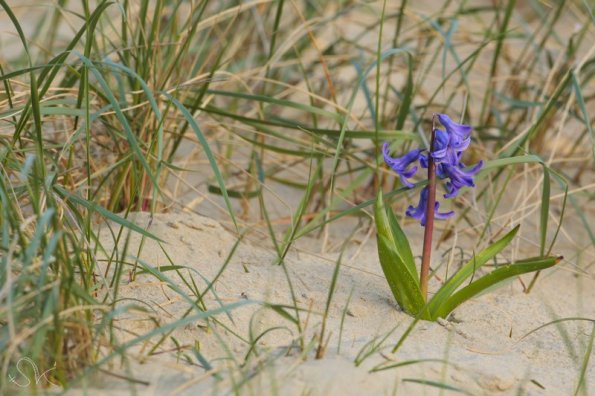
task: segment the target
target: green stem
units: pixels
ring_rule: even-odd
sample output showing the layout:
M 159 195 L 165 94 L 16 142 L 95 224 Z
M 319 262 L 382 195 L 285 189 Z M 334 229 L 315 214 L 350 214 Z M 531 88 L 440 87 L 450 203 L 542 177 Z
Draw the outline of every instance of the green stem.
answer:
M 425 302 L 427 301 L 428 287 L 428 280 L 430 267 L 434 218 L 436 195 L 436 167 L 431 154 L 434 150 L 434 146 L 436 125 L 436 114 L 434 114 L 432 120 L 432 128 L 430 144 L 430 150 L 428 154 L 428 195 L 426 211 L 426 222 L 424 232 L 424 236 L 422 256 L 422 261 L 420 275 L 420 289 Z

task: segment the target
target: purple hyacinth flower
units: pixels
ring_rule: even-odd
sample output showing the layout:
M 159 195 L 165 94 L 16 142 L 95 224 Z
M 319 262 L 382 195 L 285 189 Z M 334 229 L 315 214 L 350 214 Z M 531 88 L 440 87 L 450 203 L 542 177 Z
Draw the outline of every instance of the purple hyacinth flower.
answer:
M 436 174 L 438 178 L 443 179 L 447 177 L 444 171 L 443 170 L 443 164 L 441 163 L 437 163 L 436 166 Z M 427 155 L 422 153 L 420 156 L 419 161 L 422 168 L 427 169 L 428 167 L 428 157 Z
M 456 123 L 445 114 L 438 114 L 438 118 L 440 122 L 446 129 L 449 134 L 455 135 L 458 139 L 463 140 L 467 138 L 473 128 L 469 125 L 465 125 Z
M 450 137 L 450 146 L 454 151 L 461 152 L 467 149 L 469 145 L 471 140 L 470 136 L 466 138 L 462 139 L 457 136 L 453 133 Z
M 436 173 L 438 177 L 442 179 L 446 178 L 451 179 L 446 183 L 447 193 L 443 196 L 446 198 L 454 198 L 462 187 L 474 187 L 474 183 L 473 176 L 479 171 L 483 164 L 482 160 L 468 171 L 464 171 L 465 166 L 460 161 L 464 150 L 467 149 L 470 143 L 470 135 L 471 127 L 466 125 L 456 123 L 450 119 L 447 115 L 442 114 L 438 114 L 438 118 L 447 131 L 436 130 L 436 135 L 434 143 L 435 149 L 432 153 L 432 157 L 436 160 Z M 443 144 L 446 139 L 448 144 Z M 424 159 L 427 167 L 427 159 Z
M 433 146 L 432 156 L 437 162 L 445 158 L 449 149 L 450 137 L 448 133 L 442 130 L 437 129 L 435 132 L 434 147 Z
M 429 157 L 434 160 L 436 176 L 441 179 L 446 179 L 446 186 L 447 192 L 443 197 L 448 198 L 454 198 L 462 187 L 474 187 L 474 177 L 483 165 L 483 161 L 479 161 L 476 165 L 467 170 L 461 160 L 463 151 L 467 149 L 471 140 L 470 133 L 472 129 L 471 126 L 456 123 L 444 114 L 438 114 L 437 116 L 444 129 L 435 129 L 434 138 L 431 152 L 421 149 L 415 149 L 401 157 L 397 158 L 390 157 L 388 143 L 384 143 L 382 150 L 385 162 L 398 173 L 403 184 L 411 189 L 414 185 L 406 179 L 413 177 L 417 170 L 417 166 L 410 167 L 413 162 L 418 160 L 422 168 L 429 168 Z M 426 221 L 426 212 L 428 197 L 428 187 L 421 190 L 419 203 L 417 207 L 409 206 L 406 212 L 407 215 L 416 219 L 425 227 Z M 453 211 L 442 213 L 438 212 L 439 203 L 435 202 L 435 218 L 442 219 L 448 218 L 454 215 Z
M 419 221 L 422 226 L 425 226 L 426 222 L 426 212 L 428 201 L 428 188 L 426 185 L 421 191 L 420 196 L 420 200 L 417 207 L 409 206 L 405 214 Z M 443 213 L 438 211 L 440 205 L 439 202 L 435 202 L 435 207 L 434 218 L 441 219 L 445 219 L 454 216 L 454 211 Z
M 470 137 L 461 140 L 456 134 L 447 132 L 440 130 L 435 131 L 434 149 L 432 152 L 432 156 L 437 164 L 442 163 L 447 163 L 453 165 L 458 164 L 463 151 L 470 145 Z
M 399 176 L 402 184 L 412 189 L 414 185 L 406 179 L 413 177 L 417 170 L 417 166 L 407 169 L 411 164 L 419 159 L 422 149 L 416 149 L 412 150 L 403 156 L 398 158 L 394 158 L 390 156 L 388 141 L 382 145 L 382 149 L 384 160 Z
M 461 188 L 466 187 L 475 187 L 473 176 L 478 173 L 483 165 L 483 161 L 480 161 L 468 171 L 463 170 L 464 165 L 460 163 L 456 165 L 442 164 L 443 172 L 451 180 L 445 184 L 448 191 L 447 194 L 444 194 L 444 198 L 451 198 L 456 196 Z
M 422 168 L 427 169 L 428 167 L 428 156 L 425 154 L 420 154 L 419 162 L 422 167 Z

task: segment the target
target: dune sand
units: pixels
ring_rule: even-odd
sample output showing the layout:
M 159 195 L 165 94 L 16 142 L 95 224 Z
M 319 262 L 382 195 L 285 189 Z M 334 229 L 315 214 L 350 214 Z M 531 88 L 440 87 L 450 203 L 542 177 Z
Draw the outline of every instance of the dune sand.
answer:
M 289 306 L 293 304 L 283 267 L 275 264 L 275 252 L 253 240 L 243 240 L 213 287 L 203 298 L 208 310 L 241 301 L 247 304 L 216 316 L 218 322 L 201 320 L 176 328 L 150 357 L 149 352 L 159 336 L 152 337 L 132 348 L 125 362 L 115 357 L 107 367 L 112 374 L 99 373 L 84 385 L 98 394 L 129 394 L 133 388 L 142 395 L 187 394 L 227 394 L 239 386 L 242 394 L 318 395 L 405 394 L 447 394 L 457 389 L 473 394 L 537 394 L 558 395 L 572 393 L 576 387 L 592 327 L 590 322 L 573 321 L 545 327 L 525 337 L 533 329 L 558 318 L 595 316 L 593 279 L 564 264 L 543 274 L 532 293 L 524 294 L 518 280 L 460 306 L 449 321 L 419 322 L 396 353 L 390 352 L 412 322 L 412 318 L 401 312 L 393 300 L 378 261 L 374 234 L 361 230 L 348 243 L 343 255 L 337 286 L 330 305 L 325 336 L 329 344 L 323 359 L 315 359 L 315 351 L 338 252 L 319 253 L 319 239 L 303 238 L 288 253 L 285 264 L 300 311 L 302 332 L 288 319 L 258 302 Z M 215 220 L 190 213 L 157 214 L 150 223 L 149 215 L 133 214 L 135 221 L 163 239 L 163 245 L 145 238 L 140 259 L 153 267 L 179 265 L 178 272 L 164 268 L 164 275 L 183 292 L 195 299 L 189 289 L 193 279 L 199 291 L 204 292 L 207 280 L 215 279 L 238 239 Z M 131 309 L 117 320 L 119 342 L 124 342 L 179 319 L 189 311 L 190 304 L 178 293 L 152 276 L 140 273 L 132 283 L 127 278 L 120 290 L 120 306 L 131 304 L 144 307 L 144 311 Z M 196 346 L 212 367 L 210 372 L 201 368 L 191 349 Z M 141 238 L 134 234 L 130 240 L 130 255 L 137 251 Z M 590 390 L 594 379 L 592 360 L 586 374 Z M 239 338 L 252 339 L 259 338 L 246 361 L 250 346 Z M 399 363 L 403 365 L 381 371 L 372 369 Z M 134 384 L 117 378 L 113 374 L 136 379 Z M 111 239 L 105 231 L 105 246 L 109 252 Z M 415 234 L 418 226 L 409 224 L 406 228 Z M 70 394 L 82 394 L 80 383 Z M 294 318 L 295 310 L 284 308 Z M 173 337 L 182 348 L 178 352 Z

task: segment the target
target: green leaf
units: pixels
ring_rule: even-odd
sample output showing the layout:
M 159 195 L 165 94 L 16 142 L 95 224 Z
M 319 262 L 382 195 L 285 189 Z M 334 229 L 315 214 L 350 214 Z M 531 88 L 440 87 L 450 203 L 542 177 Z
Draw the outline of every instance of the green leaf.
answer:
M 432 315 L 434 320 L 440 317 L 444 318 L 459 305 L 489 288 L 509 278 L 523 274 L 542 270 L 551 267 L 561 261 L 561 257 L 556 257 L 550 256 L 548 257 L 536 257 L 519 261 L 515 263 L 502 266 L 477 280 L 453 294 L 447 301 L 440 305 L 439 309 Z
M 375 216 L 377 229 L 378 251 L 380 263 L 390 288 L 397 302 L 402 309 L 409 314 L 416 315 L 424 305 L 424 300 L 420 289 L 418 276 L 410 246 L 406 237 L 399 225 L 390 207 L 385 207 L 382 192 L 379 192 L 376 203 Z
M 405 264 L 412 277 L 418 280 L 418 275 L 410 245 L 406 236 L 400 227 L 396 218 L 392 210 L 388 207 L 386 207 L 386 213 L 389 221 L 389 225 L 391 229 L 396 242 L 395 247 L 397 248 L 397 252 L 401 257 L 401 259 Z
M 441 287 L 428 304 L 427 308 L 431 318 L 438 318 L 437 313 L 442 311 L 441 306 L 446 303 L 449 298 L 461 284 L 477 270 L 507 246 L 518 232 L 519 226 L 517 225 L 514 229 L 509 232 L 502 238 L 486 248 L 476 255 L 462 267 Z

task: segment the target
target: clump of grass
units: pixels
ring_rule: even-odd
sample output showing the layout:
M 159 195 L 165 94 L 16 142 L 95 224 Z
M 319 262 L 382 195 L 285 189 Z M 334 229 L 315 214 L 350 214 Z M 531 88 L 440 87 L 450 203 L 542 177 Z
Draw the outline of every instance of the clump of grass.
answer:
M 1 291 L 0 296 L 0 322 L 2 326 L 2 377 L 8 378 L 9 371 L 21 357 L 27 357 L 36 362 L 40 371 L 44 372 L 51 369 L 51 378 L 56 382 L 65 383 L 72 373 L 92 362 L 92 342 L 94 335 L 91 327 L 87 324 L 96 312 L 107 312 L 110 308 L 94 300 L 90 267 L 94 263 L 89 263 L 79 245 L 79 237 L 61 224 L 68 215 L 53 199 L 39 209 L 39 203 L 44 197 L 40 175 L 31 169 L 14 168 L 20 163 L 11 162 L 3 167 L 0 189 L 0 196 L 2 208 L 2 262 L 3 270 L 0 276 Z M 31 156 L 25 164 L 34 168 L 35 157 Z M 87 275 L 78 278 L 77 273 Z

